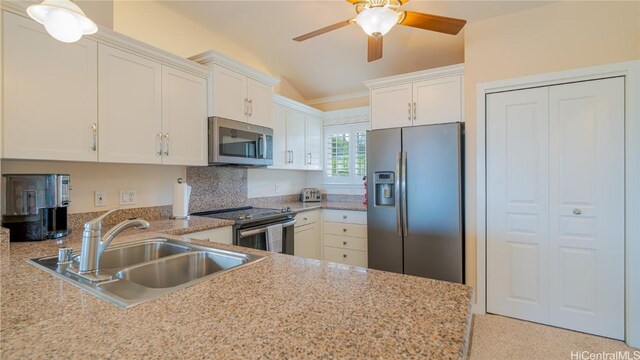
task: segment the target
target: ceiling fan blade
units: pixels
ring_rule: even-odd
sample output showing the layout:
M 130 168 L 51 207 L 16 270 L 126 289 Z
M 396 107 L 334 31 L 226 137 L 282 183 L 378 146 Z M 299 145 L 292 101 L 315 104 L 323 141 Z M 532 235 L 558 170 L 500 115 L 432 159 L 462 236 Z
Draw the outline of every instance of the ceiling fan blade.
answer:
M 409 11 L 405 11 L 403 16 L 405 17 L 398 23 L 401 25 L 413 27 L 438 32 L 454 35 L 459 33 L 466 23 L 466 20 L 452 18 L 428 14 Z
M 362 3 L 366 3 L 368 1 L 364 0 L 345 0 L 348 2 L 352 4 Z M 398 3 L 398 6 L 405 4 L 410 1 L 408 0 L 396 0 L 394 1 Z M 393 3 L 392 4 L 393 6 Z
M 368 62 L 375 61 L 382 58 L 383 50 L 383 37 L 381 36 L 375 38 L 372 36 L 368 36 Z
M 300 42 L 314 37 L 334 30 L 347 26 L 353 23 L 352 19 L 342 21 L 325 27 L 303 35 L 293 38 L 293 40 Z

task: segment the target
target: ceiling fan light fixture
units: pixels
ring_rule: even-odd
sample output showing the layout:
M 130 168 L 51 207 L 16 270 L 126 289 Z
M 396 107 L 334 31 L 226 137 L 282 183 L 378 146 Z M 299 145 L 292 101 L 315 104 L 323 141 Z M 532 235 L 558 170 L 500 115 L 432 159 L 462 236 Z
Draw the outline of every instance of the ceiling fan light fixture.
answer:
M 360 12 L 357 17 L 356 20 L 358 24 L 369 36 L 373 36 L 375 38 L 385 35 L 393 26 L 397 24 L 399 16 L 399 13 L 388 7 L 371 7 Z
M 39 23 L 44 25 L 48 33 L 57 40 L 68 43 L 76 42 L 84 35 L 96 33 L 98 29 L 95 23 L 85 15 L 81 8 L 69 0 L 44 0 L 42 3 L 29 6 L 27 12 L 29 16 Z

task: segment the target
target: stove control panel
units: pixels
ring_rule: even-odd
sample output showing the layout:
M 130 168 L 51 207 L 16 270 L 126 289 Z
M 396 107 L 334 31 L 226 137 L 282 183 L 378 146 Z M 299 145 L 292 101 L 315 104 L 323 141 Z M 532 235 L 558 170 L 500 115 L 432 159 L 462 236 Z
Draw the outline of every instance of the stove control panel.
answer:
M 300 197 L 300 201 L 303 202 L 321 202 L 322 198 L 322 194 L 320 190 L 321 189 L 313 188 L 306 188 L 302 190 Z

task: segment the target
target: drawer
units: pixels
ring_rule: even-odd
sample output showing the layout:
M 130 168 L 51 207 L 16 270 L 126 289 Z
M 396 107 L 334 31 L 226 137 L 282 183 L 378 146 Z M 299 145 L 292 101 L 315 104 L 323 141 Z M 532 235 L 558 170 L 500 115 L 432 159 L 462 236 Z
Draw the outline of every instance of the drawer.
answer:
M 311 211 L 307 211 L 299 213 L 295 216 L 296 223 L 295 226 L 296 227 L 302 226 L 315 223 L 320 221 L 320 211 L 318 210 L 315 210 Z
M 367 226 L 359 224 L 340 223 L 330 222 L 324 222 L 324 234 L 342 235 L 354 237 L 365 238 L 367 237 Z
M 367 250 L 367 239 L 365 238 L 354 237 L 325 234 L 324 237 L 324 245 L 337 248 L 348 249 L 352 250 L 365 251 Z
M 363 267 L 367 267 L 367 252 L 354 250 L 336 248 L 327 246 L 324 246 L 324 260 L 334 262 L 357 266 Z
M 355 211 L 339 210 L 335 210 L 326 209 L 324 212 L 324 217 L 325 221 L 332 222 L 348 223 L 363 224 L 367 224 L 367 215 L 366 211 Z

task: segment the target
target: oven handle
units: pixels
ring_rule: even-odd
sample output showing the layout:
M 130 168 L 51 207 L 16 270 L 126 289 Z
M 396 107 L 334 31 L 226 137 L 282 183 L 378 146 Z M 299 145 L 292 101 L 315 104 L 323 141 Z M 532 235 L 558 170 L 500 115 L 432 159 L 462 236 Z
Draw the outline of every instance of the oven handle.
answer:
M 257 229 L 244 231 L 240 231 L 239 234 L 240 237 L 246 237 L 264 233 L 267 231 L 267 227 Z M 288 222 L 282 223 L 282 228 L 286 227 L 291 226 L 296 224 L 296 220 L 293 220 Z

